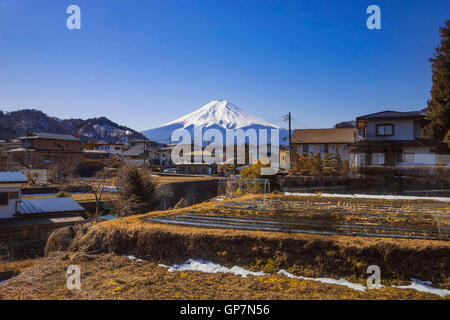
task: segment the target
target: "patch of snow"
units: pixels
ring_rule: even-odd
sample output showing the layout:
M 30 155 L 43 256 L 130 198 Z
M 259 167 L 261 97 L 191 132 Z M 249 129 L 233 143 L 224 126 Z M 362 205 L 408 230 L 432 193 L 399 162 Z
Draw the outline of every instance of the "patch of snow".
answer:
M 411 284 L 406 286 L 393 286 L 394 288 L 407 289 L 413 289 L 421 292 L 434 294 L 443 297 L 450 295 L 450 290 L 442 289 L 435 288 L 430 286 L 432 283 L 428 281 L 423 281 L 416 279 L 412 278 L 411 280 Z
M 445 202 L 450 202 L 450 197 L 428 197 L 412 196 L 390 195 L 382 195 L 360 194 L 342 194 L 320 193 L 302 193 L 288 192 L 284 192 L 285 195 L 312 197 L 326 197 L 349 198 L 373 199 L 399 200 L 431 200 Z
M 241 276 L 241 277 L 245 278 L 250 275 L 255 276 L 265 276 L 270 275 L 263 272 L 253 272 L 237 266 L 230 268 L 225 267 L 213 262 L 199 259 L 189 259 L 184 264 L 178 265 L 176 264 L 169 266 L 163 264 L 159 264 L 160 267 L 168 268 L 168 272 L 183 271 L 198 271 L 206 273 L 229 273 Z M 347 287 L 358 291 L 365 292 L 368 288 L 360 284 L 350 282 L 343 278 L 338 280 L 330 278 L 313 278 L 300 276 L 296 276 L 282 269 L 277 273 L 279 274 L 291 278 L 303 280 L 315 281 L 327 284 L 333 284 Z M 450 291 L 445 289 L 440 289 L 431 287 L 431 282 L 414 279 L 411 279 L 411 284 L 406 286 L 392 286 L 393 288 L 404 289 L 412 289 L 426 293 L 436 294 L 442 297 L 450 295 Z M 378 289 L 385 287 L 382 285 L 375 285 L 372 287 Z M 136 259 L 134 256 L 125 256 L 128 257 L 132 257 Z
M 179 265 L 175 264 L 171 267 L 161 264 L 159 266 L 167 268 L 169 272 L 180 271 L 198 271 L 206 273 L 231 273 L 245 278 L 249 275 L 256 276 L 261 276 L 268 275 L 263 272 L 253 272 L 234 265 L 231 269 L 212 262 L 199 259 L 190 259 L 183 264 Z
M 288 278 L 292 278 L 304 280 L 317 281 L 323 283 L 330 284 L 334 284 L 348 287 L 355 290 L 362 291 L 366 291 L 366 287 L 362 285 L 350 282 L 343 278 L 337 280 L 330 278 L 312 278 L 300 276 L 296 276 L 284 270 L 281 270 L 277 273 L 287 276 Z
M 129 259 L 130 260 L 139 262 L 143 262 L 145 260 L 139 259 L 138 259 L 133 255 L 122 255 L 122 257 L 125 257 Z

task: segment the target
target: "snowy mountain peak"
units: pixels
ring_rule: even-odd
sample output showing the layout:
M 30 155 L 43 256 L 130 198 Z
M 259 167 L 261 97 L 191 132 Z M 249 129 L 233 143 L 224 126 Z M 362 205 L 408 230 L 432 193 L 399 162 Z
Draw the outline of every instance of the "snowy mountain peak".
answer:
M 179 118 L 162 126 L 179 125 L 184 128 L 191 126 L 200 126 L 205 128 L 212 126 L 219 126 L 226 129 L 244 128 L 245 127 L 257 125 L 274 128 L 279 128 L 237 107 L 228 101 L 226 100 L 214 100 L 193 112 L 185 116 Z
M 203 128 L 215 128 L 220 130 L 225 134 L 226 129 L 243 129 L 244 131 L 248 129 L 280 129 L 280 138 L 286 142 L 287 130 L 279 127 L 261 119 L 232 104 L 227 100 L 213 100 L 200 108 L 189 114 L 156 128 L 141 132 L 149 139 L 163 143 L 171 143 L 170 139 L 173 131 L 179 129 L 185 129 L 192 133 L 195 126 L 199 126 Z

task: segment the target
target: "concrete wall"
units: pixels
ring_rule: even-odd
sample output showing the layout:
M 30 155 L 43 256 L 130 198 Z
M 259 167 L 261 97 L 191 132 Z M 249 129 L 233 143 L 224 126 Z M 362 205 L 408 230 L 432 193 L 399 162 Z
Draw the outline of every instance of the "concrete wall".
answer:
M 218 188 L 218 179 L 216 180 L 190 181 L 186 182 L 179 182 L 161 185 L 161 190 L 163 195 L 163 199 L 159 207 L 161 209 L 167 209 L 174 206 L 182 197 L 191 204 L 199 203 L 217 196 Z
M 22 225 L 5 227 L 0 225 L 0 255 L 8 255 L 16 258 L 40 256 L 44 255 L 44 249 L 49 235 L 56 229 L 75 224 L 74 222 L 70 222 L 66 223 L 59 223 L 35 225 Z

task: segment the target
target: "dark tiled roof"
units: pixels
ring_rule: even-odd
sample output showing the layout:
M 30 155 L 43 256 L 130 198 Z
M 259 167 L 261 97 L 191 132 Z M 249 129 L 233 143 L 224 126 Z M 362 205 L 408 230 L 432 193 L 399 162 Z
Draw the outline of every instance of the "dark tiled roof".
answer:
M 381 119 L 411 119 L 418 118 L 422 119 L 426 117 L 425 116 L 424 112 L 420 111 L 401 112 L 386 110 L 388 111 L 384 111 L 363 116 L 357 117 L 357 120 L 365 120 L 374 119 L 372 120 Z
M 28 139 L 35 139 L 39 138 L 44 139 L 66 140 L 75 141 L 80 141 L 79 139 L 71 135 L 65 134 L 44 133 L 43 133 L 32 133 L 28 135 Z M 19 139 L 23 140 L 27 139 L 27 137 L 24 136 Z
M 356 141 L 356 137 L 357 131 L 355 128 L 341 128 L 337 129 L 336 128 L 332 129 L 298 129 L 294 131 L 292 138 L 292 143 L 302 144 L 305 143 L 327 144 L 340 143 L 352 143 Z
M 27 181 L 26 177 L 24 176 L 22 172 L 18 171 L 14 171 L 12 172 L 0 172 L 0 183 L 26 183 Z
M 366 140 L 354 143 L 352 146 L 377 146 L 377 145 L 381 146 L 386 145 L 384 146 L 405 147 L 445 147 L 448 145 L 439 141 L 430 140 L 419 138 L 412 140 Z

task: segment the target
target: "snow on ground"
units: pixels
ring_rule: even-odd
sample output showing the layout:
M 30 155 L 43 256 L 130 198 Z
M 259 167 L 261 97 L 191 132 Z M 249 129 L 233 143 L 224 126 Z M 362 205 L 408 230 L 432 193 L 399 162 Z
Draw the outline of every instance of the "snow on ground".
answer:
M 234 265 L 231 269 L 212 262 L 199 259 L 198 260 L 194 259 L 190 259 L 183 264 L 179 265 L 175 264 L 171 267 L 164 265 L 160 264 L 161 267 L 169 268 L 168 272 L 181 271 L 198 271 L 208 273 L 230 273 L 241 276 L 245 278 L 249 275 L 257 276 L 261 276 L 268 275 L 263 272 L 253 272 Z
M 390 195 L 383 195 L 361 194 L 342 194 L 320 193 L 302 193 L 288 192 L 284 192 L 285 195 L 301 196 L 306 197 L 310 196 L 313 197 L 326 197 L 349 198 L 375 199 L 399 200 L 431 200 L 445 202 L 450 202 L 450 197 L 426 197 L 412 196 Z
M 139 259 L 138 259 L 133 255 L 122 255 L 122 257 L 125 257 L 129 259 L 130 260 L 139 262 L 143 262 L 145 260 Z
M 183 271 L 198 271 L 206 273 L 230 273 L 241 276 L 245 278 L 250 275 L 255 276 L 265 276 L 270 275 L 263 272 L 253 272 L 237 266 L 230 268 L 225 267 L 213 262 L 199 259 L 189 259 L 184 264 L 178 265 L 176 264 L 169 266 L 163 264 L 159 264 L 160 267 L 168 268 L 168 272 Z M 332 284 L 344 286 L 360 291 L 366 291 L 368 288 L 360 284 L 350 282 L 343 278 L 338 280 L 330 278 L 312 278 L 300 276 L 296 276 L 284 270 L 281 270 L 277 273 L 290 278 L 300 279 L 303 280 L 316 281 L 327 284 Z M 438 295 L 442 297 L 450 295 L 450 291 L 445 289 L 440 289 L 431 287 L 431 282 L 412 279 L 411 285 L 405 286 L 393 286 L 394 288 L 405 289 L 413 289 L 419 291 Z M 127 257 L 133 257 L 136 259 L 133 255 Z M 379 288 L 384 287 L 380 285 Z
M 434 288 L 430 286 L 432 283 L 428 281 L 423 281 L 416 279 L 412 278 L 411 280 L 411 284 L 406 286 L 393 286 L 394 288 L 407 289 L 413 289 L 421 292 L 430 293 L 443 297 L 447 295 L 450 295 L 450 290 Z
M 323 283 L 330 284 L 334 284 L 344 286 L 346 286 L 352 289 L 360 291 L 366 291 L 366 287 L 359 284 L 353 283 L 350 282 L 343 278 L 337 280 L 330 278 L 311 278 L 300 276 L 296 276 L 284 270 L 281 270 L 277 273 L 287 276 L 288 278 L 292 278 L 304 280 L 317 281 Z

